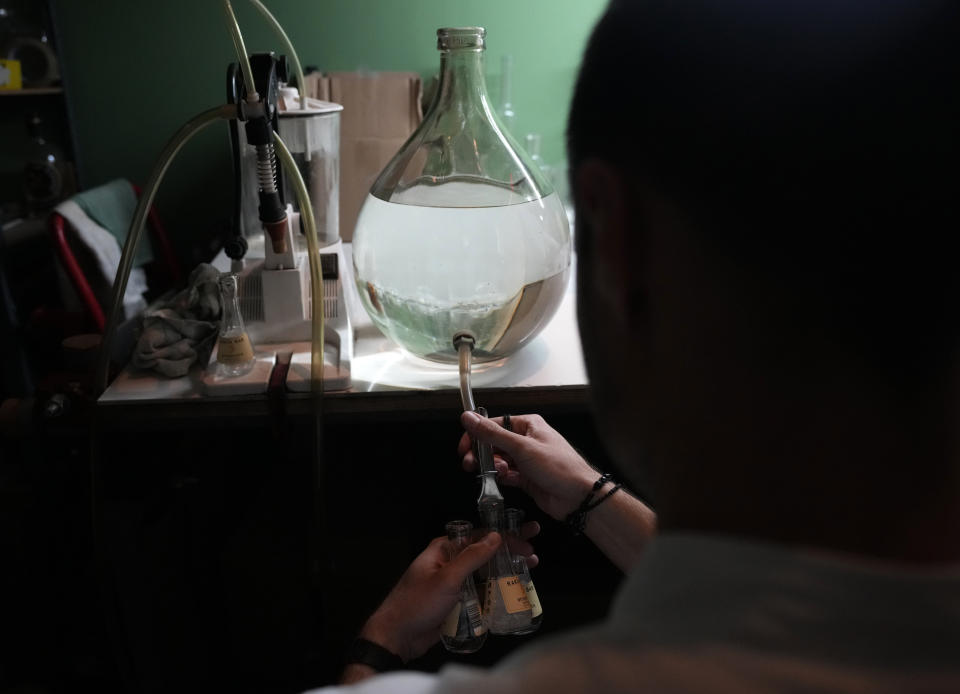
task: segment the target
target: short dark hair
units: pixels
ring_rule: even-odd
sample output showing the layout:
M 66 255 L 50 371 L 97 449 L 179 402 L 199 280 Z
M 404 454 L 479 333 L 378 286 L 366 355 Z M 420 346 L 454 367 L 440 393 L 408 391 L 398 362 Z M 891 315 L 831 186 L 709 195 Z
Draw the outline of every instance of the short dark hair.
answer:
M 955 0 L 817 0 L 778 2 L 755 0 L 614 0 L 592 34 L 577 81 L 568 124 L 568 151 L 571 173 L 587 158 L 598 157 L 642 178 L 681 207 L 702 237 L 752 275 L 801 295 L 806 319 L 814 315 L 866 357 L 888 365 L 891 360 L 920 360 L 931 370 L 954 358 L 960 332 L 960 291 L 957 250 L 960 153 L 960 25 Z

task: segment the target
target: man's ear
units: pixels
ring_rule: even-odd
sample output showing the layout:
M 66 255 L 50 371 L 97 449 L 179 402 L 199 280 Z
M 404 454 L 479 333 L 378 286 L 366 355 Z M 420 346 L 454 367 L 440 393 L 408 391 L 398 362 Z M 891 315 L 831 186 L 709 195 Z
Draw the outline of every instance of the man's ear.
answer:
M 635 257 L 640 240 L 633 237 L 641 231 L 632 227 L 629 214 L 631 207 L 629 202 L 627 181 L 619 169 L 604 160 L 588 159 L 578 166 L 574 181 L 579 217 L 583 217 L 583 225 L 591 231 L 586 243 L 590 244 L 588 256 L 592 265 L 590 269 L 598 296 L 613 309 L 617 318 L 624 321 L 630 320 L 636 308 L 631 303 L 636 294 L 636 285 L 640 259 Z

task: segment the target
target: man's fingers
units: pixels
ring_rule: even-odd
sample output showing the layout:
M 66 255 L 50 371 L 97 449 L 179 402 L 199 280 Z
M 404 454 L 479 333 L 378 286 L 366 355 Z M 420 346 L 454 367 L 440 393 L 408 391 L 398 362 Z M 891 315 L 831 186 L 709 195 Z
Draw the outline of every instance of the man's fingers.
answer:
M 480 540 L 469 545 L 452 561 L 445 568 L 446 578 L 450 583 L 450 588 L 457 589 L 463 581 L 475 571 L 486 564 L 494 555 L 501 542 L 499 532 L 490 532 Z
M 502 468 L 497 465 L 497 480 L 499 484 L 511 487 L 520 487 L 522 480 L 520 473 L 515 470 L 508 468 Z
M 502 458 L 494 456 L 494 466 L 499 479 L 515 478 L 514 480 L 519 477 L 518 473 L 510 468 L 508 463 Z M 463 457 L 462 462 L 462 466 L 465 471 L 470 472 L 474 471 L 478 468 L 476 458 L 471 452 Z
M 532 555 L 534 552 L 534 548 L 529 542 L 518 537 L 510 536 L 507 540 L 511 555 L 520 555 L 526 557 Z
M 534 551 L 533 546 L 529 543 L 518 538 L 513 537 L 508 539 L 508 544 L 511 554 L 515 556 L 521 556 L 525 559 L 528 569 L 534 569 L 539 563 L 538 555 Z
M 527 540 L 538 535 L 541 529 L 540 524 L 536 521 L 527 521 L 520 526 L 520 535 L 523 539 Z
M 457 449 L 458 453 L 461 457 L 469 454 L 472 449 L 472 441 L 468 433 L 464 433 L 459 440 Z
M 461 414 L 461 423 L 471 437 L 489 443 L 515 458 L 515 454 L 519 447 L 523 444 L 524 436 L 509 431 L 502 427 L 497 421 L 485 418 L 473 412 L 467 411 Z

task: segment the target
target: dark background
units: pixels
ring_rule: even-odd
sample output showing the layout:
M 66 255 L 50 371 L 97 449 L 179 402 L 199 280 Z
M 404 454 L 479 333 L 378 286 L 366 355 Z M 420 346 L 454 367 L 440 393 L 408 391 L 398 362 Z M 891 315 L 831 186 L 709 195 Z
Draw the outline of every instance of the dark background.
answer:
M 4 439 L 2 473 L 3 571 L 0 689 L 30 685 L 41 691 L 188 691 L 293 692 L 335 681 L 352 637 L 412 559 L 453 518 L 475 519 L 476 480 L 461 469 L 455 450 L 460 433 L 454 394 L 448 411 L 325 415 L 322 464 L 313 465 L 316 433 L 307 409 L 276 404 L 270 416 L 144 410 L 141 425 L 86 407 L 79 396 L 66 414 L 37 414 L 32 435 Z M 432 671 L 451 661 L 493 664 L 516 647 L 604 616 L 621 575 L 583 538 L 574 538 L 563 526 L 542 515 L 519 491 L 506 489 L 507 504 L 522 507 L 544 527 L 535 545 L 543 564 L 532 572 L 545 610 L 541 631 L 527 637 L 490 636 L 479 654 L 454 657 L 438 645 L 412 666 Z M 608 467 L 585 409 L 544 407 L 547 419 L 600 467 Z

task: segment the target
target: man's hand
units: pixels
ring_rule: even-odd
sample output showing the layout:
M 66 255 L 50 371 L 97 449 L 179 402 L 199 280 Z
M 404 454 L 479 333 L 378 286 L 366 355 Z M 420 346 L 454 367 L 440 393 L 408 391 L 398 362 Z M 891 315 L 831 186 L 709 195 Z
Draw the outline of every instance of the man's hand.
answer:
M 360 635 L 399 655 L 405 662 L 422 654 L 439 640 L 441 625 L 460 598 L 462 582 L 492 558 L 501 541 L 498 533 L 491 533 L 467 547 L 454 560 L 449 560 L 446 548 L 447 538 L 437 538 L 414 560 L 381 605 L 367 621 Z
M 539 508 L 557 520 L 563 520 L 580 505 L 599 477 L 599 473 L 586 462 L 560 434 L 553 429 L 538 415 L 511 416 L 513 432 L 502 427 L 502 418 L 487 419 L 470 412 L 463 412 L 461 421 L 467 432 L 460 440 L 458 450 L 468 471 L 476 470 L 477 463 L 471 450 L 471 440 L 475 438 L 494 445 L 494 461 L 500 481 L 508 486 L 519 487 L 535 500 Z M 588 514 L 585 533 L 606 556 L 620 569 L 627 573 L 636 563 L 646 543 L 656 531 L 656 513 L 624 489 L 610 497 Z M 596 493 L 600 499 L 614 484 L 610 481 Z
M 535 521 L 528 521 L 521 524 L 519 530 L 519 536 L 508 534 L 506 538 L 508 546 L 511 556 L 521 556 L 525 559 L 528 569 L 532 569 L 539 565 L 539 558 L 534 552 L 533 545 L 528 541 L 539 534 L 541 528 L 539 523 Z M 481 534 L 488 531 L 482 530 Z
M 513 433 L 502 427 L 502 418 L 484 418 L 472 412 L 464 412 L 460 420 L 467 432 L 459 441 L 458 452 L 462 457 L 464 469 L 474 471 L 478 465 L 471 449 L 472 437 L 493 444 L 495 451 L 494 461 L 498 474 L 498 479 L 508 486 L 518 487 L 531 496 L 540 508 L 556 520 L 561 520 L 577 508 L 598 477 L 598 473 L 570 445 L 567 441 L 538 415 L 519 415 L 511 417 Z

